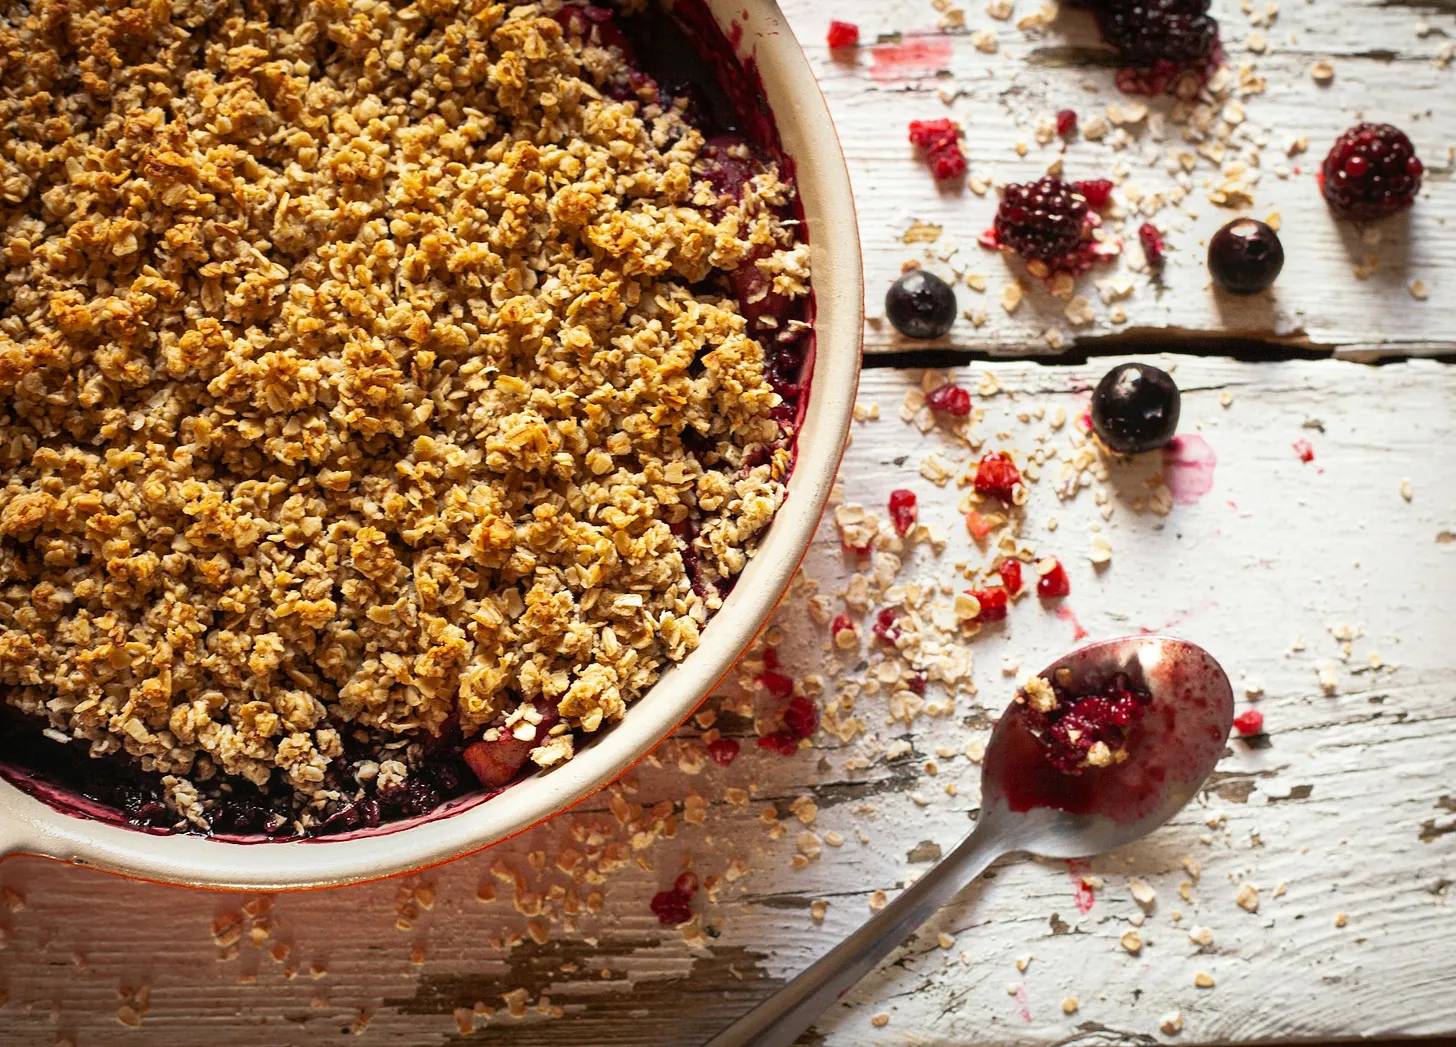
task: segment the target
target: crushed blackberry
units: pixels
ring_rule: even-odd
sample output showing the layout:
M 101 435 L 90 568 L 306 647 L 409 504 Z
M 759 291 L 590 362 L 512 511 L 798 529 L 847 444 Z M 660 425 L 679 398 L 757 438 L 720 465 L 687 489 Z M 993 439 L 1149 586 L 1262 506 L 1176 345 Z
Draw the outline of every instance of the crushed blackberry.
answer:
M 1362 123 L 1348 130 L 1336 140 L 1323 162 L 1319 178 L 1321 190 L 1331 210 L 1339 217 L 1356 220 L 1371 220 L 1388 216 L 1411 207 L 1422 184 L 1424 167 L 1407 135 L 1390 124 Z
M 1091 6 L 1103 39 L 1116 51 L 1123 67 L 1118 76 L 1118 86 L 1127 93 L 1153 95 L 1162 93 L 1188 73 L 1204 81 L 1221 60 L 1218 22 L 1208 15 L 1209 0 L 1096 0 Z
M 1059 178 L 1049 176 L 1032 183 L 1012 184 L 1005 188 L 994 222 L 994 234 L 997 245 L 1013 250 L 1028 262 L 1036 264 L 1048 271 L 1078 271 L 1090 264 L 1091 223 L 1087 198 Z

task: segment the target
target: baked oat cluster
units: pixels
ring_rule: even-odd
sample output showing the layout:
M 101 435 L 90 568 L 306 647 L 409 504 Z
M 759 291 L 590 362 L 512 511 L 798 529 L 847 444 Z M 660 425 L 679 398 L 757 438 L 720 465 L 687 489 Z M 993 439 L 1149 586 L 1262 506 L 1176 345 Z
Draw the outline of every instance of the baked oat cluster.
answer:
M 635 67 L 630 47 L 601 9 L 473 0 L 258 2 L 35 0 L 0 14 L 0 222 L 0 391 L 0 683 L 5 703 L 62 738 L 160 777 L 167 820 L 206 829 L 225 798 L 250 797 L 303 833 L 368 797 L 396 794 L 439 740 L 523 740 L 541 767 L 571 756 L 575 734 L 606 728 L 671 665 L 688 654 L 783 498 L 794 395 L 774 354 L 802 352 L 803 321 L 777 319 L 808 295 L 807 251 L 793 237 L 792 188 L 742 139 L 706 138 L 674 97 Z

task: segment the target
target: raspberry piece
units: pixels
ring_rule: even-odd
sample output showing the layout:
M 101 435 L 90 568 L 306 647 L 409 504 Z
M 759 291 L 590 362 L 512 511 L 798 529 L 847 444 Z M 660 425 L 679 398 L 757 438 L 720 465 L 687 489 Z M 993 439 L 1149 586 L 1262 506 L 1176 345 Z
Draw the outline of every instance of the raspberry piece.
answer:
M 1264 718 L 1262 712 L 1250 708 L 1233 719 L 1233 725 L 1240 735 L 1245 736 L 1257 735 L 1263 733 L 1263 724 Z
M 1322 192 L 1331 210 L 1339 217 L 1360 220 L 1378 219 L 1411 207 L 1422 184 L 1424 168 L 1407 136 L 1393 125 L 1362 123 L 1348 130 L 1337 139 L 1323 162 L 1319 178 Z
M 888 645 L 893 646 L 901 635 L 901 630 L 897 623 L 898 611 L 894 608 L 884 608 L 878 612 L 872 631 L 875 637 Z
M 982 543 L 989 535 L 992 528 L 990 522 L 979 511 L 972 510 L 966 514 L 967 531 L 977 543 Z
M 1107 179 L 1081 180 L 1072 184 L 1074 190 L 1082 195 L 1090 207 L 1100 211 L 1108 205 L 1115 184 Z
M 1021 483 L 1021 476 L 1011 458 L 1003 452 L 989 452 L 981 458 L 978 464 L 974 481 L 974 489 L 981 494 L 995 497 L 1008 505 L 1012 502 L 1015 487 Z
M 1067 108 L 1058 112 L 1056 116 L 1056 131 L 1059 136 L 1065 139 L 1070 137 L 1076 133 L 1078 126 L 1078 117 L 1075 111 Z
M 741 749 L 740 743 L 734 739 L 720 738 L 707 745 L 708 755 L 715 763 L 721 766 L 726 766 L 732 763 L 740 753 Z
M 968 590 L 969 594 L 977 599 L 980 605 L 980 611 L 975 620 L 984 622 L 1004 620 L 1007 616 L 1009 597 L 1007 592 L 1004 588 L 992 587 L 993 588 Z
M 1138 228 L 1138 238 L 1146 259 L 1151 268 L 1158 269 L 1163 266 L 1165 246 L 1163 238 L 1159 230 L 1152 223 L 1146 222 Z
M 966 169 L 966 161 L 960 145 L 960 127 L 948 118 L 926 121 L 914 120 L 909 124 L 909 141 L 924 151 L 929 165 L 935 178 L 939 180 L 950 180 L 962 176 Z
M 1124 67 L 1117 76 L 1118 87 L 1128 93 L 1151 95 L 1162 93 L 1189 71 L 1204 81 L 1221 60 L 1218 22 L 1207 15 L 1209 0 L 1109 0 L 1094 5 L 1096 20 L 1104 40 L 1116 50 Z
M 1020 593 L 1023 585 L 1021 563 L 1016 560 L 1008 559 L 1003 561 L 997 566 L 997 571 L 1001 578 L 1005 589 L 1009 595 L 1014 596 Z
M 833 49 L 853 47 L 859 44 L 860 36 L 860 30 L 856 24 L 833 20 L 829 24 L 826 36 L 828 46 Z
M 1011 249 L 1028 261 L 1039 263 L 1049 270 L 1075 270 L 1086 267 L 1085 248 L 1090 241 L 1090 224 L 1087 199 L 1062 180 L 1049 176 L 1032 183 L 1014 184 L 1006 186 L 995 217 L 994 236 L 997 244 Z
M 783 715 L 786 732 L 796 739 L 808 738 L 812 736 L 819 724 L 819 711 L 813 702 L 807 697 L 797 696 L 789 703 Z
M 1301 462 L 1309 463 L 1315 459 L 1315 452 L 1313 447 L 1307 439 L 1299 439 L 1292 444 L 1293 448 Z
M 914 525 L 918 516 L 917 496 L 907 489 L 897 489 L 890 492 L 888 507 L 894 528 L 897 534 L 904 537 Z
M 695 874 L 690 871 L 685 871 L 678 876 L 674 882 L 673 890 L 690 897 L 698 891 L 698 880 Z
M 777 698 L 785 698 L 791 695 L 794 689 L 794 681 L 784 674 L 769 670 L 759 675 L 758 682 L 763 687 L 773 696 Z
M 946 383 L 927 393 L 925 403 L 934 411 L 957 417 L 965 417 L 970 414 L 971 406 L 970 394 L 966 389 L 953 383 Z
M 1053 599 L 1067 596 L 1070 592 L 1070 582 L 1064 568 L 1059 561 L 1054 561 L 1054 566 L 1050 572 L 1041 575 L 1037 583 L 1037 594 L 1040 599 Z
M 854 631 L 854 625 L 848 615 L 841 613 L 832 620 L 830 628 L 832 634 L 836 635 L 842 631 Z
M 1120 762 L 1128 758 L 1127 748 L 1132 728 L 1152 703 L 1151 693 L 1133 686 L 1124 674 L 1116 674 L 1101 688 L 1074 695 L 1052 682 L 1056 703 L 1050 710 L 1027 701 L 1023 694 L 1018 696 L 1036 734 L 1045 745 L 1048 758 L 1056 768 L 1066 774 L 1077 774 L 1099 765 L 1092 752 L 1093 745 L 1101 743 L 1103 750 L 1101 765 Z
M 650 908 L 663 926 L 676 926 L 687 922 L 692 919 L 691 894 L 675 887 L 655 894 L 650 902 Z
M 913 693 L 920 696 L 924 695 L 926 691 L 928 680 L 924 672 L 916 672 L 911 676 L 907 682 L 907 688 Z
M 760 736 L 757 740 L 757 745 L 761 748 L 776 752 L 784 756 L 791 756 L 797 753 L 799 748 L 799 740 L 788 732 L 776 732 L 770 735 Z

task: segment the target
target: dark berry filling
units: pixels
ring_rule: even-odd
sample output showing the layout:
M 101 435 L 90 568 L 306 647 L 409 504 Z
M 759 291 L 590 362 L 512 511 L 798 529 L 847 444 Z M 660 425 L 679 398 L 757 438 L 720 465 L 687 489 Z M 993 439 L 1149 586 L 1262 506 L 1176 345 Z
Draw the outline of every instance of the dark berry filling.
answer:
M 1127 759 L 1135 728 L 1152 701 L 1150 693 L 1133 685 L 1125 674 L 1118 673 L 1099 688 L 1072 692 L 1054 676 L 1050 681 L 1038 679 L 1017 695 L 1017 701 L 1023 703 L 1032 732 L 1042 741 L 1051 765 L 1064 774 L 1075 775 L 1094 768 L 1113 765 Z

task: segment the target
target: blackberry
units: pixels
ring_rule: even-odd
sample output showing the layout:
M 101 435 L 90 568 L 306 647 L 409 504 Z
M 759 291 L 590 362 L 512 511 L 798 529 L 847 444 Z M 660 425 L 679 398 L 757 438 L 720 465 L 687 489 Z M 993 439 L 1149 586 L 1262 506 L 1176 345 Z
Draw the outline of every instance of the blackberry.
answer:
M 1410 207 L 1421 186 L 1424 168 L 1407 136 L 1393 125 L 1362 123 L 1348 130 L 1338 138 L 1324 160 L 1319 178 L 1322 192 L 1330 208 L 1339 217 L 1350 219 L 1374 219 L 1388 216 Z
M 1080 267 L 1084 246 L 1090 239 L 1087 200 L 1061 179 L 1048 176 L 1034 183 L 1014 184 L 1006 186 L 995 218 L 994 231 L 997 243 L 1013 250 L 1029 262 L 1040 262 L 1049 269 L 1075 269 Z

